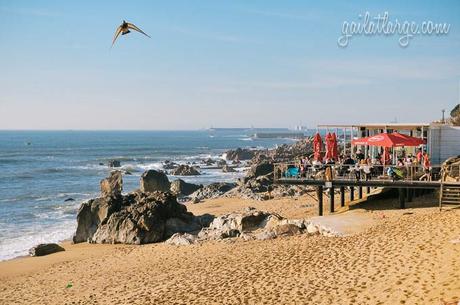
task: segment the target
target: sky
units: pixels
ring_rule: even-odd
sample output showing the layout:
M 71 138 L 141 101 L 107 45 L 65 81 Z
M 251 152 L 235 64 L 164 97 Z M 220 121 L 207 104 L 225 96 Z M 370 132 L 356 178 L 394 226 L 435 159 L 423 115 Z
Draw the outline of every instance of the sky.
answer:
M 449 111 L 460 101 L 460 1 L 300 1 L 240 0 L 216 1 L 212 0 L 176 1 L 26 1 L 0 0 L 0 129 L 157 130 L 179 130 L 215 127 L 293 127 L 299 124 L 312 128 L 319 124 L 341 124 L 375 122 L 429 122 L 440 118 L 442 109 Z M 344 22 L 358 21 L 368 11 L 371 17 L 388 12 L 389 20 L 413 21 L 418 24 L 427 21 L 450 24 L 448 35 L 414 36 L 407 47 L 400 47 L 397 35 L 364 35 L 351 37 L 347 47 L 339 47 L 338 42 Z M 150 39 L 136 32 L 120 37 L 112 49 L 111 44 L 115 30 L 122 20 L 132 22 L 150 35 Z

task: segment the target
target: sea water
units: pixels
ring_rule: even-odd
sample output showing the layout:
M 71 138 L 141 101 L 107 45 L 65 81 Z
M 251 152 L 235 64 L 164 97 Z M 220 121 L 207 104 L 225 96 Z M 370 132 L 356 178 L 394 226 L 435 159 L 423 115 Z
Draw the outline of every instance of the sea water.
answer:
M 226 150 L 239 147 L 248 148 L 271 148 L 278 144 L 293 142 L 287 139 L 253 139 L 249 137 L 250 131 L 236 130 L 194 131 L 0 131 L 0 261 L 27 254 L 28 249 L 40 243 L 57 242 L 71 238 L 76 228 L 76 215 L 81 202 L 99 195 L 99 181 L 108 175 L 111 169 L 106 165 L 109 159 L 121 160 L 122 170 L 129 171 L 133 175 L 123 175 L 125 193 L 138 188 L 140 175 L 147 169 L 162 169 L 163 161 L 170 160 L 178 163 L 197 162 L 207 158 L 219 159 Z M 241 170 L 234 173 L 225 173 L 217 169 L 201 169 L 202 176 L 180 177 L 187 182 L 206 184 L 219 181 L 233 181 L 243 174 Z M 168 176 L 171 181 L 179 177 Z

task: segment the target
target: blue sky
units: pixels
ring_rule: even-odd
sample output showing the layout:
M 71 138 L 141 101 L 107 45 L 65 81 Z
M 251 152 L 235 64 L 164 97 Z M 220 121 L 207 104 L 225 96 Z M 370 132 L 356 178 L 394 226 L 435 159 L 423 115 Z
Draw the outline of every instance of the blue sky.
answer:
M 460 1 L 355 1 L 145 1 L 0 1 L 0 91 L 0 129 L 192 129 L 213 127 L 276 127 L 302 124 L 312 127 L 320 123 L 390 122 L 396 119 L 400 122 L 429 121 L 440 118 L 442 108 L 450 110 L 459 101 L 460 79 Z M 444 36 L 416 36 L 407 48 L 399 47 L 398 36 L 383 36 L 352 37 L 349 47 L 341 48 L 336 44 L 344 21 L 358 21 L 358 15 L 368 11 L 374 16 L 388 11 L 390 18 L 418 22 L 428 20 L 451 24 L 450 33 Z M 116 28 L 123 19 L 134 23 L 150 35 L 151 39 L 137 33 L 122 36 L 111 50 L 111 41 Z

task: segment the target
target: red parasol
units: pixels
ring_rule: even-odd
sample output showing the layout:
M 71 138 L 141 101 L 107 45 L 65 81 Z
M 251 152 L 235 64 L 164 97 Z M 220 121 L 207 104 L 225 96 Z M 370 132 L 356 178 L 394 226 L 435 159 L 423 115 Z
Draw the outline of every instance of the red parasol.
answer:
M 354 145 L 367 145 L 371 146 L 392 147 L 413 146 L 417 146 L 425 143 L 425 141 L 421 139 L 409 136 L 395 132 L 393 133 L 383 133 L 369 137 L 362 138 L 353 140 L 352 143 Z
M 333 143 L 332 144 L 333 140 L 332 135 L 330 132 L 328 132 L 325 137 L 326 148 L 326 152 L 325 157 L 326 160 L 333 159 L 333 147 L 332 149 Z
M 314 137 L 313 141 L 314 159 L 318 161 L 322 162 L 322 156 L 321 152 L 322 146 L 322 140 L 320 134 L 317 132 Z
M 335 133 L 336 132 L 332 133 L 332 148 L 331 146 L 332 153 L 332 157 L 334 160 L 338 160 L 338 151 L 337 138 Z

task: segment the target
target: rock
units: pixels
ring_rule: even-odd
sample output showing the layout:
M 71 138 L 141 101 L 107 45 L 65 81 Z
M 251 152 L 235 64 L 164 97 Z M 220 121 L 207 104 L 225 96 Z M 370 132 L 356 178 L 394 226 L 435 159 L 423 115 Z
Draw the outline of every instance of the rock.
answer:
M 282 224 L 275 227 L 272 230 L 277 237 L 280 236 L 290 236 L 298 234 L 302 233 L 301 232 L 300 228 L 294 224 L 290 224 L 288 223 L 286 224 Z
M 199 189 L 203 187 L 203 185 L 198 185 L 190 183 L 188 183 L 181 179 L 177 179 L 171 183 L 170 190 L 173 194 L 178 195 L 184 195 L 186 196 L 191 194 Z
M 142 174 L 140 181 L 140 190 L 143 192 L 153 192 L 157 191 L 168 192 L 170 189 L 170 183 L 168 178 L 165 173 L 159 171 L 153 170 L 148 170 Z
M 245 211 L 241 213 L 232 213 L 220 216 L 215 218 L 207 229 L 201 231 L 198 235 L 202 238 L 215 239 L 221 239 L 231 237 L 236 237 L 243 233 L 254 231 L 265 227 L 269 219 L 274 215 L 266 212 L 255 210 L 251 210 L 249 211 Z
M 76 243 L 90 241 L 92 237 L 97 230 L 102 221 L 107 219 L 109 215 L 116 211 L 120 210 L 123 201 L 121 197 L 116 198 L 108 197 L 103 197 L 101 198 L 91 199 L 85 202 L 81 205 L 77 214 L 77 228 L 75 233 L 72 239 L 73 243 Z
M 260 232 L 255 235 L 255 239 L 260 240 L 268 240 L 273 239 L 277 237 L 275 232 L 271 231 L 264 231 Z
M 311 223 L 307 225 L 306 229 L 309 234 L 315 234 L 319 233 L 319 230 L 317 226 Z
M 202 201 L 197 197 L 193 197 L 191 200 L 192 203 L 195 204 L 199 203 Z
M 227 183 L 222 182 L 218 183 L 213 183 L 206 186 L 196 191 L 190 195 L 192 199 L 204 200 L 205 199 L 216 198 L 223 195 L 225 193 L 236 187 L 236 183 Z
M 256 164 L 252 165 L 249 171 L 248 172 L 247 176 L 251 178 L 255 178 L 273 173 L 274 169 L 274 164 L 271 162 L 267 161 L 263 161 L 263 162 Z
M 124 171 L 124 175 L 131 175 L 133 174 L 129 171 Z
M 122 191 L 122 175 L 120 171 L 112 171 L 109 177 L 101 180 L 100 182 L 101 196 L 104 197 L 111 197 L 115 198 L 120 196 Z
M 74 200 L 76 199 L 74 199 L 70 197 L 64 200 L 64 202 L 76 201 Z
M 217 166 L 219 167 L 223 167 L 227 166 L 227 162 L 224 160 L 223 159 L 219 159 L 216 163 Z
M 222 172 L 227 172 L 227 173 L 231 172 L 235 172 L 235 169 L 234 168 L 227 165 L 224 165 L 222 168 Z
M 249 160 L 254 157 L 255 153 L 255 151 L 253 150 L 238 148 L 235 150 L 230 150 L 223 154 L 225 155 L 226 160 L 240 160 L 238 161 L 245 160 Z
M 30 256 L 43 256 L 62 251 L 65 251 L 65 249 L 57 244 L 53 243 L 48 243 L 46 244 L 40 244 L 30 249 L 29 252 Z
M 108 167 L 114 168 L 119 167 L 121 167 L 121 162 L 118 160 L 109 160 L 108 163 Z
M 163 162 L 163 168 L 167 170 L 169 170 L 177 168 L 180 165 L 176 163 L 168 160 L 167 160 Z
M 87 241 L 95 243 L 113 243 L 142 244 L 163 241 L 177 233 L 197 232 L 203 228 L 203 223 L 209 222 L 209 217 L 195 217 L 192 213 L 188 212 L 185 206 L 177 202 L 176 197 L 168 192 L 152 192 L 146 193 L 135 192 L 116 198 L 108 197 L 93 199 L 83 204 L 77 216 L 77 230 L 73 240 L 76 242 Z
M 101 162 L 97 163 L 101 166 L 103 166 L 105 164 Z
M 188 233 L 176 233 L 170 237 L 166 242 L 167 244 L 180 246 L 185 245 L 189 245 L 194 243 L 196 239 L 197 238 L 193 235 Z
M 201 163 L 207 165 L 207 166 L 211 166 L 211 165 L 215 164 L 215 161 L 210 158 L 204 160 L 202 160 Z
M 176 168 L 171 171 L 171 175 L 180 176 L 185 176 L 200 175 L 200 173 L 195 167 L 187 165 L 180 165 L 180 166 Z

